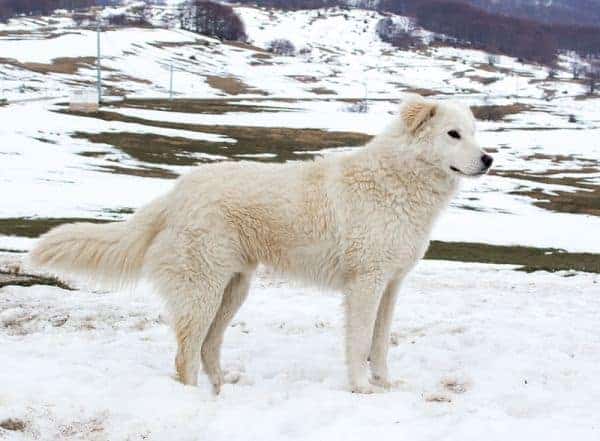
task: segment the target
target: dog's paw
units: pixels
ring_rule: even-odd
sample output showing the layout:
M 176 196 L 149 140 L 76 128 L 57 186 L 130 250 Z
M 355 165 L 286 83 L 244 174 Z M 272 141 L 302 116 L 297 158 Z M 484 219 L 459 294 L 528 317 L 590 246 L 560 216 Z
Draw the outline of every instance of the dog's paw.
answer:
M 351 388 L 352 393 L 359 394 L 370 394 L 381 393 L 386 392 L 384 388 L 378 385 L 370 383 L 366 383 L 368 384 L 354 385 Z
M 408 383 L 402 379 L 394 380 L 390 380 L 387 378 L 383 378 L 374 376 L 374 377 L 370 379 L 370 384 L 389 390 L 400 388 L 406 385 Z
M 224 374 L 223 378 L 223 382 L 229 384 L 237 384 L 240 380 L 242 378 L 242 374 L 240 372 L 230 371 L 226 371 Z

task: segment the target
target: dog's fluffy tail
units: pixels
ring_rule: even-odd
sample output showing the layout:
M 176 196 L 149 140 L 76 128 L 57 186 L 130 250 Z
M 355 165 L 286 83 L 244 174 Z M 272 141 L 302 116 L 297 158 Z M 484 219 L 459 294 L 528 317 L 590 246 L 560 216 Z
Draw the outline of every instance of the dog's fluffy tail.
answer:
M 164 228 L 166 215 L 164 205 L 160 199 L 137 211 L 131 218 L 124 222 L 114 222 L 105 224 L 83 223 L 64 224 L 53 229 L 41 237 L 29 254 L 29 262 L 39 268 L 61 275 L 69 274 L 85 278 L 106 287 L 115 288 L 133 284 L 139 278 L 146 252 L 156 236 Z

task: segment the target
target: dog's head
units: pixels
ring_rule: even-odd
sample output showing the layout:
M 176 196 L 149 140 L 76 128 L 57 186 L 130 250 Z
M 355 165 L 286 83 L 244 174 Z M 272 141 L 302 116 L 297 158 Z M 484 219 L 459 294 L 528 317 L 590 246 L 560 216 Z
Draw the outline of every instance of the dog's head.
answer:
M 478 144 L 475 139 L 475 119 L 469 107 L 455 102 L 437 102 L 425 99 L 419 96 L 410 96 L 403 105 L 400 112 L 402 124 L 406 133 L 411 137 L 416 148 L 420 150 L 421 155 L 429 162 L 439 166 L 448 173 L 464 176 L 478 176 L 484 174 L 490 169 L 493 159 Z

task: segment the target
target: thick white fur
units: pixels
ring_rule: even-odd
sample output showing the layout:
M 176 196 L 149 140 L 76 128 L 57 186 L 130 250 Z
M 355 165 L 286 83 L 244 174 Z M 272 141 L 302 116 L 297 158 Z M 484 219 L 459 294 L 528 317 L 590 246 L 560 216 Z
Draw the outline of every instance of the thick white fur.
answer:
M 172 316 L 178 343 L 176 367 L 181 382 L 196 385 L 200 359 L 217 393 L 224 380 L 219 363 L 221 342 L 226 328 L 246 297 L 252 273 L 260 263 L 294 278 L 346 293 L 347 359 L 351 390 L 368 394 L 390 385 L 386 363 L 390 326 L 396 295 L 402 279 L 426 252 L 433 223 L 452 197 L 460 175 L 475 175 L 486 171 L 480 159 L 483 153 L 474 140 L 474 122 L 470 110 L 457 104 L 432 102 L 413 96 L 401 107 L 400 116 L 386 131 L 372 140 L 366 147 L 351 154 L 335 155 L 312 162 L 277 165 L 243 162 L 202 166 L 181 178 L 169 193 L 137 212 L 126 222 L 101 225 L 89 224 L 64 225 L 44 235 L 30 254 L 33 263 L 59 273 L 75 273 L 98 276 L 103 280 L 121 284 L 146 276 L 166 301 Z M 461 132 L 459 141 L 447 135 L 450 130 Z

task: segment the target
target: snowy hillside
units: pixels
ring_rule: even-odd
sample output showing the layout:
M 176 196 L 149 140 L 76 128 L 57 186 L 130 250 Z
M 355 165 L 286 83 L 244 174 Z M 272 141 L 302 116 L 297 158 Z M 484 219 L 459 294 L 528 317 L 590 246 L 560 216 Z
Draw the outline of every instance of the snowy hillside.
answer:
M 126 93 L 147 96 L 167 96 L 169 84 L 169 69 L 172 64 L 175 70 L 175 92 L 180 95 L 201 97 L 222 96 L 227 94 L 210 79 L 215 76 L 233 77 L 244 83 L 235 94 L 298 97 L 313 97 L 325 94 L 329 95 L 361 97 L 366 93 L 372 98 L 396 96 L 405 88 L 436 90 L 442 93 L 478 92 L 496 97 L 516 94 L 537 97 L 545 96 L 546 85 L 542 82 L 534 87 L 527 87 L 530 79 L 546 79 L 547 71 L 534 66 L 524 66 L 502 56 L 496 73 L 486 67 L 487 56 L 484 52 L 434 48 L 419 53 L 396 51 L 389 44 L 381 42 L 375 32 L 376 23 L 382 16 L 377 13 L 363 10 L 341 11 L 336 9 L 320 11 L 277 12 L 241 6 L 237 10 L 246 24 L 250 40 L 257 47 L 224 43 L 181 30 L 156 28 L 115 28 L 102 33 L 101 40 L 105 85 L 107 95 Z M 45 96 L 70 95 L 75 88 L 93 87 L 95 80 L 96 33 L 94 29 L 78 28 L 67 16 L 47 19 L 19 19 L 0 26 L 1 70 L 2 79 L 0 96 L 10 99 Z M 262 49 L 273 38 L 289 38 L 301 54 L 295 57 L 273 57 Z M 578 94 L 583 88 L 563 83 L 559 93 Z M 495 79 L 486 86 L 486 78 Z M 265 75 L 269 75 L 269 82 L 264 81 Z
M 288 440 L 352 440 L 375 436 L 382 440 L 524 440 L 599 440 L 600 342 L 597 326 L 600 309 L 600 98 L 588 96 L 583 81 L 572 79 L 566 57 L 552 79 L 546 68 L 476 51 L 432 45 L 413 51 L 398 50 L 379 40 L 374 29 L 382 16 L 374 11 L 333 9 L 289 12 L 236 5 L 249 37 L 248 44 L 224 42 L 171 27 L 107 28 L 101 34 L 103 93 L 106 99 L 97 113 L 70 112 L 69 99 L 75 91 L 95 92 L 96 31 L 92 23 L 78 25 L 66 11 L 50 17 L 18 18 L 0 26 L 0 100 L 0 171 L 0 440 Z M 420 264 L 404 286 L 393 325 L 390 360 L 392 375 L 406 382 L 386 395 L 356 396 L 346 391 L 342 344 L 341 296 L 293 286 L 261 270 L 247 302 L 226 335 L 223 365 L 240 380 L 225 387 L 221 397 L 214 398 L 203 375 L 198 388 L 184 387 L 172 379 L 175 345 L 158 299 L 142 287 L 134 293 L 102 293 L 66 280 L 72 290 L 38 274 L 23 276 L 22 258 L 40 234 L 55 225 L 75 220 L 120 220 L 173 185 L 173 179 L 199 163 L 246 160 L 276 162 L 297 161 L 359 148 L 392 121 L 406 92 L 418 92 L 439 100 L 458 99 L 472 105 L 478 118 L 478 139 L 496 159 L 491 175 L 468 181 L 435 228 L 429 259 Z M 277 38 L 289 39 L 296 49 L 295 56 L 277 56 L 264 49 Z M 172 5 L 153 9 L 155 25 L 172 16 Z M 172 67 L 175 100 L 168 100 Z M 426 41 L 432 35 L 416 30 Z

